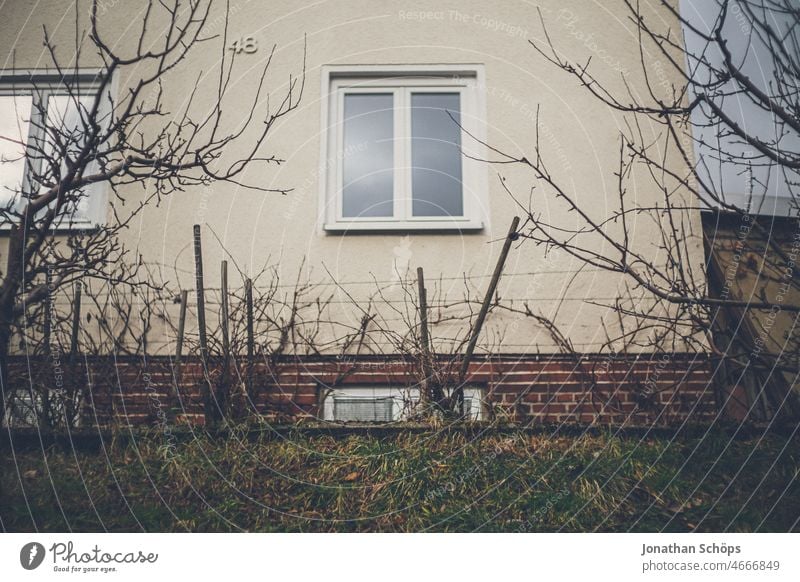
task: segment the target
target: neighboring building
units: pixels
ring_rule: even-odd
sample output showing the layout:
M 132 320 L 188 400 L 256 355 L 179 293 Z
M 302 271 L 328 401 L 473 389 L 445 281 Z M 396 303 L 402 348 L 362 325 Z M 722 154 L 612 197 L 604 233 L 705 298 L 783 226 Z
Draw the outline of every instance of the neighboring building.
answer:
M 254 74 L 277 45 L 266 84 L 275 96 L 285 91 L 289 77 L 300 75 L 306 46 L 305 92 L 299 108 L 280 122 L 262 149 L 286 161 L 257 179 L 267 188 L 292 188 L 288 195 L 249 191 L 224 183 L 188 189 L 144 210 L 123 240 L 171 290 L 193 289 L 192 225 L 202 226 L 211 326 L 217 326 L 220 261 L 229 259 L 237 306 L 242 298 L 243 275 L 257 278 L 257 293 L 272 293 L 275 305 L 256 319 L 257 344 L 265 349 L 238 404 L 281 419 L 313 416 L 328 420 L 395 420 L 404 416 L 404 405 L 418 397 L 419 369 L 411 350 L 415 320 L 416 267 L 425 268 L 436 352 L 454 353 L 469 327 L 464 297 L 480 302 L 519 200 L 558 223 L 571 220 L 564 207 L 530 189 L 536 182 L 521 166 L 493 166 L 478 160 L 494 158 L 486 144 L 517 155 L 533 155 L 537 138 L 554 174 L 577 198 L 599 212 L 614 203 L 619 128 L 623 122 L 534 52 L 527 39 L 540 33 L 539 10 L 560 48 L 579 61 L 593 57 L 595 74 L 622 91 L 621 71 L 636 83 L 640 61 L 635 29 L 622 15 L 624 3 L 544 2 L 403 2 L 268 3 L 231 0 L 228 37 L 247 46 L 236 58 L 230 90 L 242 103 L 227 113 L 230 124 L 239 122 L 260 79 Z M 598 353 L 619 321 L 597 303 L 610 303 L 624 291 L 623 278 L 587 266 L 557 250 L 524 243 L 512 250 L 504 269 L 497 300 L 503 306 L 521 310 L 526 302 L 555 323 L 578 354 L 566 353 L 545 327 L 508 309 L 496 308 L 486 322 L 468 380 L 465 413 L 475 420 L 504 415 L 520 422 L 664 422 L 713 418 L 715 390 L 704 355 L 683 350 L 679 337 L 666 364 L 662 355 Z M 165 408 L 192 422 L 202 419 L 199 398 L 202 376 L 197 358 L 185 353 L 175 398 L 174 349 L 179 307 L 169 296 L 154 301 L 145 354 L 140 344 L 129 353 L 106 343 L 116 357 L 62 358 L 74 384 L 92 386 L 80 403 L 84 423 L 156 423 Z M 0 46 L 7 59 L 0 66 L 0 131 L 38 143 L 25 124 L 36 99 L 46 99 L 46 114 L 67 119 L 60 83 L 42 49 L 42 24 L 66 57 L 74 52 L 75 18 L 62 2 L 48 1 L 31 6 L 20 2 L 2 7 Z M 207 42 L 164 78 L 166 110 L 180 111 L 190 88 L 198 86 L 194 107 L 208 106 L 220 49 Z M 119 44 L 129 43 L 141 7 L 136 3 L 101 2 L 102 28 L 120 31 Z M 287 342 L 278 332 L 299 281 L 303 291 L 303 331 Z M 53 359 L 18 351 L 15 378 L 27 378 L 29 369 L 45 383 L 52 374 Z M 683 220 L 692 225 L 689 260 L 703 273 L 704 251 L 700 211 L 688 211 Z M 85 226 L 108 219 L 108 191 L 75 211 Z M 84 301 L 82 339 L 101 336 L 102 303 Z M 22 161 L 2 166 L 0 183 L 11 186 L 26 178 Z M 652 232 L 646 223 L 633 226 L 634 244 L 646 254 Z M 52 81 L 52 93 L 33 95 L 26 84 L 32 75 Z M 224 3 L 215 3 L 209 35 L 223 32 Z M 657 200 L 660 193 L 646 183 L 633 194 L 638 204 Z M 95 70 L 87 53 L 84 78 L 77 79 L 89 99 Z M 146 183 L 121 190 L 131 205 L 145 195 Z M 186 322 L 187 336 L 197 337 L 193 303 Z M 367 305 L 373 332 L 358 339 Z M 79 28 L 86 25 L 87 11 L 81 2 Z M 114 91 L 124 92 L 126 79 L 119 78 Z M 4 144 L 3 154 L 14 156 L 14 145 Z

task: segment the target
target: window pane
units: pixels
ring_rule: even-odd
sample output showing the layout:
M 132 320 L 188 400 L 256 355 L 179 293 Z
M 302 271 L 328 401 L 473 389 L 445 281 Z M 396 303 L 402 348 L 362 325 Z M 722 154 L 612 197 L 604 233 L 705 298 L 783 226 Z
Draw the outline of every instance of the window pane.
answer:
M 15 96 L 0 96 L 0 205 L 5 206 L 13 199 L 21 188 L 25 169 L 25 152 L 29 131 L 32 97 L 23 95 Z
M 343 180 L 343 217 L 391 217 L 393 213 L 393 94 L 347 94 L 344 98 L 344 123 Z
M 411 98 L 412 168 L 412 194 L 413 198 L 412 211 L 414 216 L 463 216 L 462 175 L 462 163 L 460 147 L 460 102 L 458 93 L 413 93 Z
M 797 172 L 783 168 L 765 157 L 726 127 L 708 106 L 702 104 L 691 111 L 692 132 L 699 176 L 726 202 L 744 208 L 752 197 L 752 213 L 784 214 L 796 200 Z M 704 90 L 695 92 L 695 84 L 689 86 L 693 98 L 700 92 L 748 135 L 767 144 L 776 151 L 797 152 L 800 146 L 797 133 L 786 129 L 778 116 L 756 105 L 749 91 L 743 91 L 738 82 L 724 78 L 718 71 L 725 69 L 724 56 L 718 44 L 707 42 L 703 35 L 713 35 L 722 10 L 721 3 L 680 0 L 680 12 L 685 21 L 683 28 L 687 54 L 704 56 L 701 64 L 693 57 L 694 77 Z M 777 71 L 779 63 L 797 63 L 796 48 L 789 40 L 797 29 L 797 13 L 767 5 L 754 14 L 757 21 L 769 25 L 778 37 L 785 36 L 788 60 L 777 56 L 771 42 L 749 24 L 743 8 L 744 1 L 729 5 L 720 33 L 733 62 L 742 74 L 758 87 L 762 88 L 778 102 L 796 103 L 796 86 L 788 95 L 778 82 L 789 79 L 784 71 Z M 724 83 L 706 90 L 706 84 Z
M 55 131 L 60 142 L 68 144 L 68 152 L 70 156 L 76 155 L 84 144 L 84 133 L 85 123 L 81 118 L 89 115 L 94 98 L 87 96 L 76 97 L 67 95 L 53 95 L 48 98 L 47 113 L 48 141 L 52 141 L 53 135 L 51 131 Z M 82 113 L 80 108 L 84 109 Z
M 47 109 L 47 145 L 48 159 L 53 159 L 54 145 L 54 138 L 67 146 L 67 155 L 71 157 L 76 156 L 84 145 L 85 118 L 91 110 L 93 98 L 89 96 L 76 97 L 67 95 L 53 95 L 48 98 Z M 86 218 L 88 214 L 89 199 L 86 191 L 77 203 L 77 207 L 72 214 L 74 218 Z M 45 178 L 55 180 L 59 176 L 53 176 L 51 168 L 43 168 Z M 92 164 L 86 168 L 87 173 L 91 173 L 97 169 L 96 165 Z M 60 169 L 62 176 L 66 169 L 66 164 L 62 163 Z M 48 160 L 43 161 L 46 165 Z
M 393 419 L 393 399 L 389 397 L 383 398 L 362 398 L 334 397 L 334 420 L 342 422 L 391 422 Z

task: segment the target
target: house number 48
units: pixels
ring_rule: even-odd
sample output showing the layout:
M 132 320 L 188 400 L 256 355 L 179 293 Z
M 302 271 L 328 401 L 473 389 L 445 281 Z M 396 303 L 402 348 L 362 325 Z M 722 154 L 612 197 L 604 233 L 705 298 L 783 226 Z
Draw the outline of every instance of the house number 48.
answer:
M 246 36 L 233 41 L 227 48 L 237 54 L 242 53 L 252 54 L 258 50 L 258 44 L 256 39 L 251 36 Z

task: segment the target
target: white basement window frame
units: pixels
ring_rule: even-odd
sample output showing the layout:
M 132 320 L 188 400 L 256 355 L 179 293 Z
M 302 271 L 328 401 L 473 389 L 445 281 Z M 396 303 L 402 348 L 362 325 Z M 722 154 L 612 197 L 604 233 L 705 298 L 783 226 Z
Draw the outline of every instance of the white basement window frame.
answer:
M 321 141 L 320 194 L 321 222 L 326 232 L 365 231 L 404 231 L 427 230 L 450 231 L 479 231 L 487 226 L 488 175 L 486 166 L 485 135 L 485 73 L 482 65 L 397 65 L 391 66 L 364 65 L 360 66 L 324 66 L 322 73 L 322 119 L 323 135 Z M 344 209 L 344 180 L 346 159 L 366 151 L 357 147 L 345 149 L 345 99 L 350 96 L 373 94 L 392 97 L 392 143 L 391 214 L 387 213 L 389 204 L 386 200 L 380 216 L 354 215 Z M 449 97 L 457 96 L 459 107 L 453 127 L 460 140 L 460 166 L 461 215 L 429 199 L 417 198 L 420 207 L 432 210 L 430 214 L 425 211 L 415 212 L 413 190 L 414 170 L 412 146 L 412 100 L 430 94 Z M 427 167 L 422 173 L 445 175 L 445 180 L 451 176 L 434 167 Z M 431 141 L 429 137 L 418 138 L 420 144 Z M 437 107 L 421 106 L 421 110 L 431 110 Z
M 0 120 L 0 126 L 13 126 L 16 131 L 14 137 L 27 144 L 26 148 L 41 148 L 45 138 L 42 121 L 42 111 L 49 118 L 51 111 L 56 115 L 67 115 L 66 111 L 60 111 L 59 107 L 64 107 L 64 98 L 69 98 L 69 105 L 74 108 L 75 98 L 88 110 L 96 99 L 101 99 L 98 118 L 102 120 L 110 116 L 110 94 L 112 83 L 107 84 L 108 92 L 103 95 L 98 94 L 101 83 L 101 72 L 97 70 L 86 70 L 64 75 L 50 70 L 0 70 L 0 115 L 15 114 L 21 119 L 11 120 Z M 87 187 L 75 213 L 61 216 L 54 224 L 54 228 L 61 230 L 89 229 L 105 223 L 108 201 L 106 184 L 98 183 Z M 12 179 L 20 188 L 28 189 L 32 188 L 33 174 L 41 172 L 41 160 L 29 161 L 25 160 L 10 167 L 5 161 L 0 166 L 0 172 L 14 172 L 19 170 L 21 174 L 17 179 L 0 174 L 0 204 L 9 204 L 14 196 L 8 187 Z M 3 221 L 0 225 L 0 231 L 9 229 L 11 225 Z M 36 104 L 44 105 L 43 109 Z
M 414 387 L 372 386 L 347 386 L 332 388 L 322 387 L 320 392 L 322 419 L 329 422 L 396 422 L 406 420 L 414 409 L 419 400 L 419 389 Z M 467 386 L 464 389 L 464 415 L 467 420 L 478 421 L 484 418 L 484 391 L 481 387 Z M 360 418 L 354 417 L 354 411 Z
M 40 395 L 35 393 L 31 390 L 23 389 L 16 389 L 7 393 L 4 407 L 3 426 L 11 428 L 22 427 L 38 427 L 38 417 L 41 413 L 42 404 Z
M 42 395 L 39 391 L 29 388 L 18 388 L 10 391 L 5 395 L 4 414 L 0 425 L 9 428 L 23 427 L 28 428 L 40 426 L 39 419 L 45 417 L 44 404 Z M 57 392 L 51 392 L 50 413 L 64 426 L 80 427 L 82 423 L 82 415 L 80 411 L 83 406 L 83 394 L 79 395 L 72 403 L 74 411 L 72 421 L 68 425 L 66 402 L 65 397 Z

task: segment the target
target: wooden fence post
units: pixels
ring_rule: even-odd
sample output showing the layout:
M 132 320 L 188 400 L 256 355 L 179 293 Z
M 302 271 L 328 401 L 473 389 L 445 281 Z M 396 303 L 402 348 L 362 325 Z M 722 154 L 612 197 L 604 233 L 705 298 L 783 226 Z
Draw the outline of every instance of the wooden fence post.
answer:
M 52 322 L 51 318 L 52 314 L 54 302 L 52 284 L 52 276 L 51 269 L 48 267 L 45 274 L 45 283 L 47 288 L 47 292 L 45 297 L 44 306 L 43 338 L 44 344 L 44 353 L 49 356 L 51 352 L 51 338 Z
M 253 378 L 252 378 L 254 362 L 254 327 L 253 304 L 252 280 L 248 278 L 245 282 L 246 317 L 247 337 L 247 360 L 246 383 L 246 391 L 253 397 L 251 393 L 253 385 Z
M 195 265 L 195 277 L 197 301 L 197 315 L 198 323 L 200 356 L 203 374 L 202 392 L 206 424 L 210 424 L 217 417 L 213 408 L 214 402 L 213 393 L 207 363 L 207 336 L 205 312 L 204 289 L 203 267 L 200 225 L 194 225 L 193 230 Z
M 463 393 L 464 383 L 479 335 L 487 314 L 512 243 L 518 239 L 517 229 L 521 218 L 514 216 L 502 248 L 480 310 L 463 358 L 454 395 L 455 404 L 460 412 L 463 403 Z
M 70 346 L 70 359 L 76 354 L 78 353 L 78 339 L 80 324 L 80 317 L 82 294 L 82 282 L 77 282 L 75 286 L 73 311 Z
M 424 377 L 420 384 L 420 404 L 425 404 L 432 399 L 439 406 L 443 396 L 441 388 L 437 383 L 433 375 L 433 365 L 431 353 L 428 319 L 427 292 L 424 281 L 424 272 L 422 267 L 417 267 L 417 276 L 420 316 L 421 369 Z
M 228 286 L 228 264 L 226 260 L 221 261 L 221 318 L 223 353 L 226 363 L 230 354 L 229 317 Z
M 179 384 L 181 379 L 181 363 L 185 330 L 185 326 L 188 298 L 188 290 L 181 290 L 180 300 L 181 304 L 180 309 L 176 342 L 175 367 L 176 389 Z
M 228 275 L 228 264 L 226 260 L 222 260 L 220 268 L 221 319 L 222 344 L 223 356 L 223 365 L 219 387 L 220 388 L 218 396 L 220 407 L 223 411 L 227 411 L 231 403 L 231 391 L 229 383 L 230 351 L 229 318 Z

